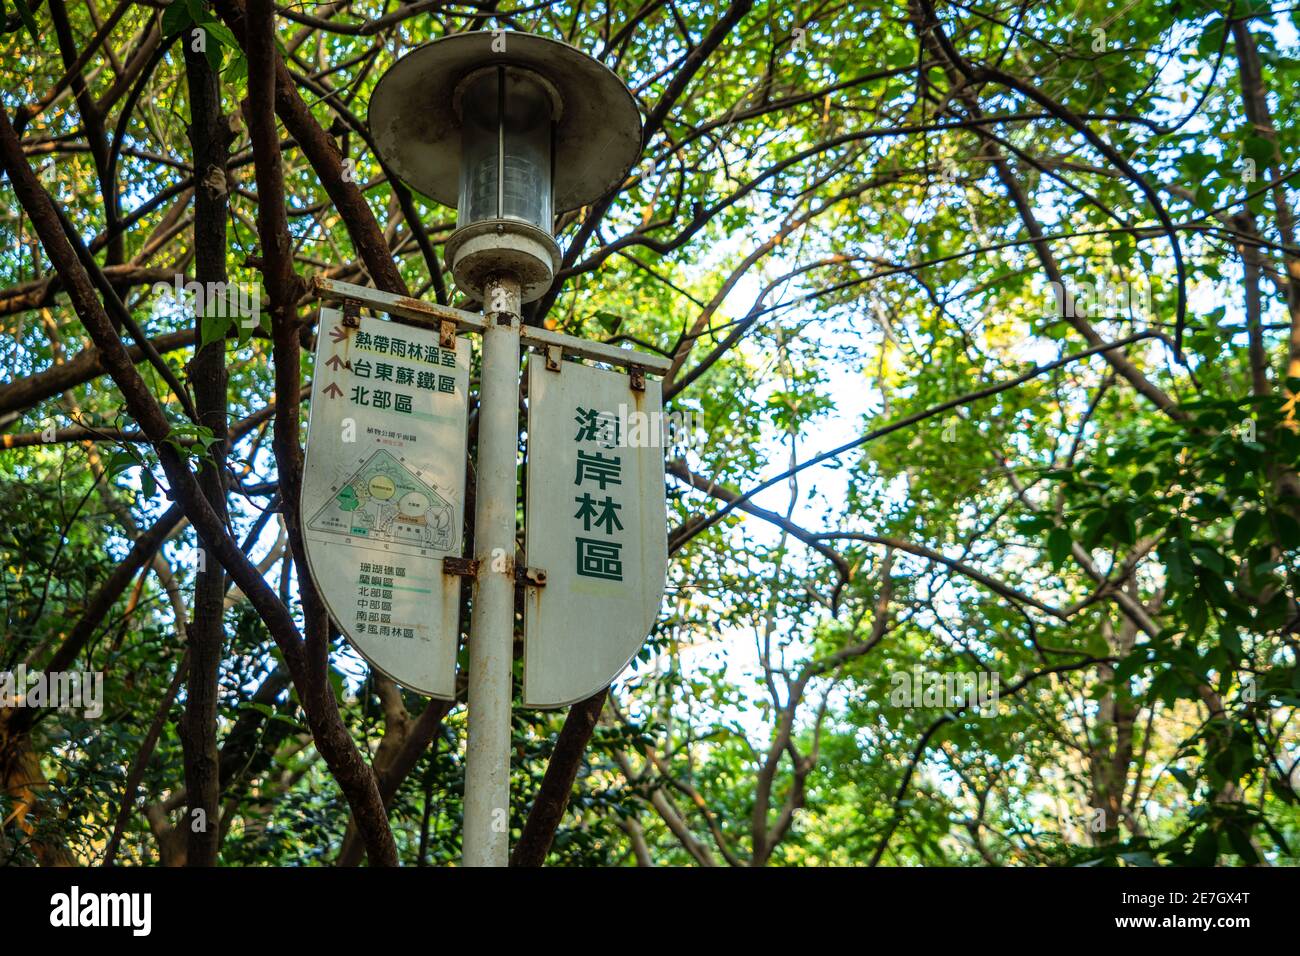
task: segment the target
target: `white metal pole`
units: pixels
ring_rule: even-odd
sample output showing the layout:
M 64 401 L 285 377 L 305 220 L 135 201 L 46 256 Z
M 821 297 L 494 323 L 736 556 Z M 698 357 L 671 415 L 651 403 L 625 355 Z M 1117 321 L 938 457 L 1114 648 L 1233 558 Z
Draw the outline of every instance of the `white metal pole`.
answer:
M 519 364 L 520 360 L 520 282 L 512 275 L 495 275 L 484 288 L 485 325 L 482 337 L 482 366 L 479 413 L 474 556 L 479 562 L 473 603 L 469 650 L 467 763 L 463 836 L 463 863 L 467 866 L 508 866 L 509 849 L 510 730 L 514 621 Z

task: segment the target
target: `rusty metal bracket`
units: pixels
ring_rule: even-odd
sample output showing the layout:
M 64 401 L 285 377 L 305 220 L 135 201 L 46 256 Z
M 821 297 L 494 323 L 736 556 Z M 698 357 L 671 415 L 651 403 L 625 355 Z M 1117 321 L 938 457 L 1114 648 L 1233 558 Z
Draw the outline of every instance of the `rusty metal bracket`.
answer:
M 542 569 L 529 567 L 525 568 L 516 566 L 515 573 L 516 584 L 537 587 L 544 587 L 547 582 L 547 572 Z
M 560 372 L 562 367 L 562 361 L 563 351 L 559 346 L 545 346 L 545 366 L 548 371 Z
M 493 320 L 493 313 L 482 314 L 438 305 L 318 275 L 312 277 L 310 287 L 313 294 L 322 301 L 346 303 L 351 299 L 371 310 L 400 323 L 438 330 L 442 320 L 449 319 L 455 323 L 459 332 L 482 332 Z M 519 330 L 522 345 L 540 350 L 550 346 L 559 347 L 566 356 L 583 358 L 620 368 L 638 365 L 644 370 L 656 375 L 666 374 L 672 364 L 671 358 L 659 354 L 629 350 L 613 344 L 566 335 L 540 326 L 522 326 Z M 496 318 L 505 324 L 519 320 L 508 313 L 502 313 Z
M 359 328 L 360 310 L 360 302 L 354 299 L 346 298 L 342 302 L 343 308 L 343 323 L 344 327 L 354 329 Z
M 448 556 L 443 559 L 443 575 L 476 577 L 479 569 L 479 560 Z
M 635 391 L 641 392 L 645 392 L 645 370 L 642 366 L 633 365 L 629 366 L 630 380 L 630 388 Z
M 440 339 L 440 347 L 449 350 L 455 350 L 456 344 L 456 325 L 453 321 L 444 319 L 440 323 L 439 329 Z

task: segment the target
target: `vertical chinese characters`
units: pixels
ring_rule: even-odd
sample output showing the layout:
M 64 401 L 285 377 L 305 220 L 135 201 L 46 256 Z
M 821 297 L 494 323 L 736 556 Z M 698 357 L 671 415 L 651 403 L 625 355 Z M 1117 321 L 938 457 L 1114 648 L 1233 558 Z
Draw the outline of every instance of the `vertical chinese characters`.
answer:
M 618 514 L 624 505 L 614 497 L 622 483 L 621 473 L 622 457 L 603 453 L 619 446 L 619 420 L 616 413 L 578 406 L 575 416 L 577 428 L 574 484 L 577 490 L 574 500 L 578 507 L 573 517 L 582 523 L 582 532 L 593 537 L 575 536 L 576 573 L 582 576 L 617 581 L 623 581 L 622 541 L 615 537 L 625 528 Z

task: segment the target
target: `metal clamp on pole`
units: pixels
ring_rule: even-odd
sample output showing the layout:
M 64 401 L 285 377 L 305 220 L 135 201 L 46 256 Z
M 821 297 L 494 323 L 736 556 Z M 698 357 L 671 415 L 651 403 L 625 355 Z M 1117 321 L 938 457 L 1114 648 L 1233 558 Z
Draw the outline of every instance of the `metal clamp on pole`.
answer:
M 454 576 L 477 577 L 479 566 L 478 560 L 450 556 L 443 559 L 443 575 Z
M 360 302 L 353 298 L 344 298 L 342 303 L 343 307 L 343 324 L 345 328 L 355 329 L 359 328 L 360 322 Z
M 535 587 L 544 587 L 547 582 L 547 573 L 544 569 L 529 567 L 516 567 L 516 583 L 519 585 Z

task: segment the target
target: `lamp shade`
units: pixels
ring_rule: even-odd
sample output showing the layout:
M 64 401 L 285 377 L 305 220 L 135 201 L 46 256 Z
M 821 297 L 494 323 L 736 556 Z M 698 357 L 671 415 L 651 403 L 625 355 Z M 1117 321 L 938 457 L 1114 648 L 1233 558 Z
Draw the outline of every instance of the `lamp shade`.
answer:
M 533 219 L 589 204 L 622 182 L 640 154 L 642 129 L 637 103 L 619 77 L 597 60 L 564 43 L 535 35 L 508 31 L 478 31 L 447 36 L 422 45 L 400 58 L 379 81 L 370 100 L 368 119 L 376 147 L 384 163 L 411 188 L 444 205 L 461 206 L 461 225 L 476 221 L 482 207 L 473 169 L 468 171 L 466 190 L 462 191 L 461 172 L 464 148 L 481 137 L 484 118 L 480 109 L 489 87 L 505 78 L 506 120 L 520 125 L 517 156 L 532 155 L 534 162 L 513 165 L 507 156 L 504 180 L 519 184 L 500 214 L 521 218 L 550 233 L 552 224 Z M 531 178 L 541 167 L 530 147 L 538 142 L 535 132 L 524 129 L 528 114 L 541 121 L 544 103 L 553 98 L 549 211 L 541 205 Z M 494 82 L 491 67 L 508 68 Z

